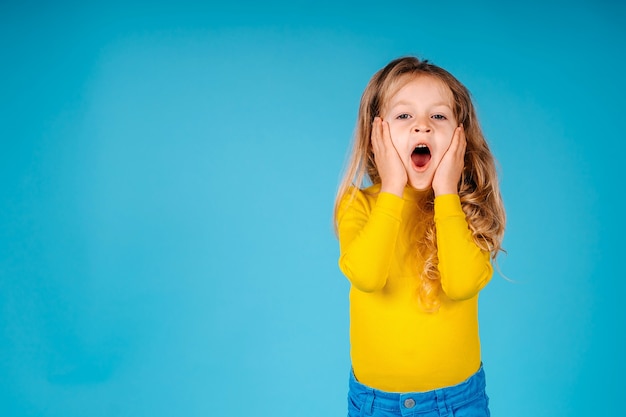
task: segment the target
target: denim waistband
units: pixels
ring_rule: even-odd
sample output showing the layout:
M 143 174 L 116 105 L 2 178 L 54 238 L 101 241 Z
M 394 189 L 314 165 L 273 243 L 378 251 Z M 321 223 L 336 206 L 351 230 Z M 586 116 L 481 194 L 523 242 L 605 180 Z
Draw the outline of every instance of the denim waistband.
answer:
M 459 406 L 470 401 L 479 395 L 484 395 L 486 386 L 484 370 L 482 364 L 477 372 L 462 383 L 452 386 L 425 392 L 398 393 L 381 391 L 367 386 L 356 380 L 353 370 L 350 374 L 349 389 L 353 395 L 366 395 L 365 408 L 374 408 L 403 413 L 409 413 L 423 412 L 455 406 Z

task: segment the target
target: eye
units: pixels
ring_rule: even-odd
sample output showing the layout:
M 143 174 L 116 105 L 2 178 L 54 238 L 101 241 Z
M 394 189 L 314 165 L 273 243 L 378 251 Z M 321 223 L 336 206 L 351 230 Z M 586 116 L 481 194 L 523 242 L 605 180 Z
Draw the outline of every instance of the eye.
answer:
M 403 113 L 399 115 L 396 118 L 396 119 L 403 120 L 409 119 L 411 117 L 410 115 L 406 113 Z
M 436 114 L 432 116 L 433 119 L 438 120 L 447 120 L 446 116 L 442 114 Z

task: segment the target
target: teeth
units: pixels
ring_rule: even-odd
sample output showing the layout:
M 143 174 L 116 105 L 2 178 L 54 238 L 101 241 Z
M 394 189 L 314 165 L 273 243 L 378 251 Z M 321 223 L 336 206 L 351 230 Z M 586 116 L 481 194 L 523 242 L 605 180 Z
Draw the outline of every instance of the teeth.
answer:
M 412 153 L 415 154 L 421 154 L 425 155 L 426 154 L 430 154 L 430 150 L 426 144 L 417 144 Z

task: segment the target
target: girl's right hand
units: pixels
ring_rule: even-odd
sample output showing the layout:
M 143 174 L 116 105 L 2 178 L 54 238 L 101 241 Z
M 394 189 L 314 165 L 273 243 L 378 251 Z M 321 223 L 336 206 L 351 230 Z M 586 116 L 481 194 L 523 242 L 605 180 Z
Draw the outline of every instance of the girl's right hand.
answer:
M 398 153 L 391 139 L 389 124 L 380 117 L 375 117 L 373 122 L 371 139 L 375 162 L 381 181 L 381 192 L 387 192 L 402 197 L 404 189 L 408 180 L 406 170 Z

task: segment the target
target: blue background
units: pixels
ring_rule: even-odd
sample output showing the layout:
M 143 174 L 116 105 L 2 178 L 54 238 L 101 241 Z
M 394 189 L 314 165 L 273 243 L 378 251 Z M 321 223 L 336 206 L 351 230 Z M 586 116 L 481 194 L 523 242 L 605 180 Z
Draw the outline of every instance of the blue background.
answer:
M 623 188 L 626 7 L 607 0 L 505 4 L 498 2 L 453 2 L 357 3 L 310 2 L 205 4 L 201 2 L 112 3 L 88 6 L 81 2 L 47 5 L 34 2 L 1 2 L 0 20 L 0 416 L 345 416 L 349 363 L 347 282 L 336 266 L 338 251 L 331 220 L 334 195 L 352 136 L 360 94 L 373 73 L 395 57 L 414 53 L 450 70 L 472 91 L 485 132 L 500 165 L 502 189 L 509 218 L 501 269 L 511 282 L 497 275 L 481 295 L 481 336 L 493 416 L 588 416 L 616 412 L 626 372 L 623 295 L 626 288 L 622 264 L 625 224 L 620 196 Z

